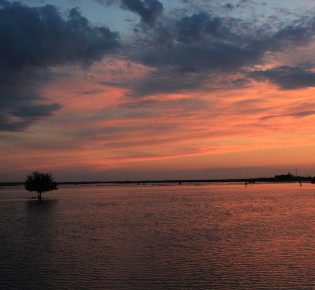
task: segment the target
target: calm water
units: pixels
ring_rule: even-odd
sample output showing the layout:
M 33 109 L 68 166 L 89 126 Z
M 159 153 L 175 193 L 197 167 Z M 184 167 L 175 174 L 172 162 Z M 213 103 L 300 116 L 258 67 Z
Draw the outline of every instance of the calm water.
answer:
M 242 184 L 209 184 L 211 185 L 129 186 L 86 186 L 64 187 L 56 192 L 44 194 L 48 200 L 41 203 L 29 199 L 31 195 L 21 187 L 0 188 L 0 289 L 6 289 L 219 289 L 246 288 L 250 289 L 283 288 L 315 289 L 315 185 L 305 184 L 301 187 L 296 184 L 258 184 L 246 187 Z

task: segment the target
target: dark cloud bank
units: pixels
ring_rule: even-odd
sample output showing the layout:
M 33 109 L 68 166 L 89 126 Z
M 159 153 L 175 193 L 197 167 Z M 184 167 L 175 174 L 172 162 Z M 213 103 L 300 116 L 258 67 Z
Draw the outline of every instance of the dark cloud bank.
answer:
M 82 17 L 79 11 L 75 9 L 71 10 L 67 17 L 63 18 L 55 7 L 51 5 L 40 7 L 31 8 L 17 2 L 11 3 L 1 0 L 0 6 L 0 131 L 15 131 L 24 130 L 33 122 L 41 117 L 49 115 L 59 108 L 60 104 L 41 104 L 42 98 L 39 93 L 40 85 L 47 81 L 46 68 L 70 64 L 76 64 L 87 66 L 100 59 L 106 54 L 111 52 L 120 45 L 118 34 L 111 31 L 105 27 L 92 27 L 86 18 Z
M 166 93 L 188 89 L 195 89 L 202 86 L 207 89 L 211 88 L 211 83 L 215 83 L 220 86 L 226 88 L 228 76 L 238 73 L 244 77 L 229 83 L 234 86 L 248 84 L 247 78 L 258 80 L 269 80 L 284 89 L 293 89 L 303 87 L 314 86 L 314 73 L 310 72 L 313 65 L 311 59 L 309 69 L 298 65 L 294 67 L 277 67 L 268 71 L 255 71 L 254 67 L 259 64 L 264 64 L 266 55 L 284 51 L 297 46 L 306 45 L 311 41 L 314 35 L 315 19 L 310 17 L 302 17 L 290 24 L 283 24 L 278 30 L 270 26 L 257 28 L 254 23 L 245 23 L 241 20 L 221 17 L 215 17 L 208 13 L 202 12 L 188 16 L 184 16 L 155 27 L 142 38 L 137 39 L 138 48 L 129 57 L 133 60 L 155 68 L 154 72 L 133 87 L 133 96 L 143 96 L 149 93 L 163 93 L 163 87 Z M 140 51 L 140 47 L 146 47 Z
M 271 82 L 276 84 L 282 88 L 287 90 L 308 87 L 315 87 L 315 73 L 312 72 L 310 68 L 299 66 L 294 67 L 288 66 L 281 66 L 272 69 L 261 71 L 255 71 L 250 73 L 249 76 L 257 80 L 268 80 Z

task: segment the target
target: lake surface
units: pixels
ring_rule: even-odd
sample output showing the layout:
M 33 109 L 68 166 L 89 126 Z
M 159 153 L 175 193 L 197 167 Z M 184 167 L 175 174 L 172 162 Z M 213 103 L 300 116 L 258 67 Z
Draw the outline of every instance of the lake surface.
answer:
M 57 191 L 42 194 L 47 200 L 40 203 L 30 199 L 31 195 L 21 187 L 4 187 L 0 189 L 0 289 L 6 289 L 222 289 L 240 288 L 245 289 L 315 289 L 315 185 L 308 184 L 257 184 L 246 187 L 242 184 L 219 184 L 185 185 L 75 186 L 64 186 Z

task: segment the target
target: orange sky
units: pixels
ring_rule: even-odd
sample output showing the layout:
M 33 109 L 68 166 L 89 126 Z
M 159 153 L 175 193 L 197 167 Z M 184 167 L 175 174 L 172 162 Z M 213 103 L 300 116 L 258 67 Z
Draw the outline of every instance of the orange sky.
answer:
M 0 132 L 2 158 L 0 166 L 0 181 L 23 180 L 25 174 L 32 170 L 51 171 L 59 181 L 74 180 L 117 180 L 195 178 L 231 178 L 269 176 L 290 171 L 295 173 L 296 167 L 300 175 L 315 175 L 315 103 L 314 34 L 313 29 L 315 20 L 311 18 L 301 21 L 301 15 L 292 16 L 292 22 L 284 21 L 275 28 L 267 28 L 262 38 L 233 30 L 228 22 L 232 19 L 229 15 L 221 15 L 221 30 L 216 30 L 216 41 L 201 25 L 217 25 L 205 9 L 204 14 L 193 11 L 188 15 L 176 15 L 176 21 L 164 10 L 163 23 L 155 22 L 145 29 L 135 42 L 120 39 L 121 45 L 118 51 L 90 61 L 89 65 L 82 65 L 79 61 L 51 64 L 39 67 L 34 63 L 31 70 L 39 81 L 30 86 L 22 82 L 21 87 L 41 97 L 31 97 L 29 104 L 36 104 L 30 109 L 22 102 L 19 107 L 9 104 L 2 112 L 5 121 Z M 163 41 L 173 40 L 166 45 L 156 38 L 163 25 L 173 27 Z M 27 115 L 21 112 L 20 106 L 31 112 L 40 106 L 48 111 L 46 115 Z M 0 90 L 8 92 L 7 85 L 0 83 Z M 298 28 L 303 30 L 303 40 L 296 32 Z M 307 1 L 309 12 L 315 7 Z M 17 93 L 9 91 L 18 102 Z M 46 80 L 38 78 L 41 73 Z M 246 46 L 246 55 L 241 51 Z M 20 121 L 26 124 L 18 127 Z M 202 32 L 200 39 L 195 36 Z M 141 46 L 145 52 L 140 54 Z

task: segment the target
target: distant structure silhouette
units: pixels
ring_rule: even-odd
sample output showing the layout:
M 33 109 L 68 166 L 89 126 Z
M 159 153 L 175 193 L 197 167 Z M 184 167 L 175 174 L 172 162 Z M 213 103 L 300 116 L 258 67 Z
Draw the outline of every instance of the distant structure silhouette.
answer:
M 292 175 L 289 171 L 288 174 L 284 175 L 284 174 L 279 175 L 275 175 L 275 180 L 278 181 L 294 181 L 295 179 L 294 175 Z

